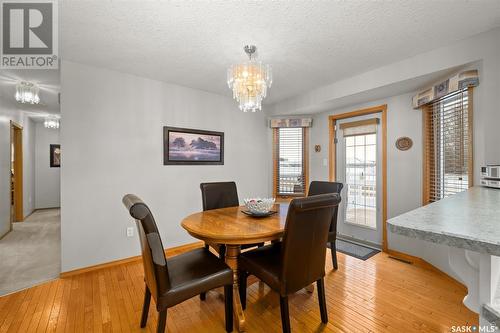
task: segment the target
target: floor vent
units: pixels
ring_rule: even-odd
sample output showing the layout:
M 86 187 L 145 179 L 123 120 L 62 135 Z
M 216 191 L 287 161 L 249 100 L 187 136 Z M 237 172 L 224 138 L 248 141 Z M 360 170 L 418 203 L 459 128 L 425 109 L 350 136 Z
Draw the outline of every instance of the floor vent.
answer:
M 400 261 L 401 262 L 408 264 L 410 264 L 410 265 L 414 263 L 412 262 L 411 261 L 396 257 L 392 256 L 389 255 L 389 258 Z

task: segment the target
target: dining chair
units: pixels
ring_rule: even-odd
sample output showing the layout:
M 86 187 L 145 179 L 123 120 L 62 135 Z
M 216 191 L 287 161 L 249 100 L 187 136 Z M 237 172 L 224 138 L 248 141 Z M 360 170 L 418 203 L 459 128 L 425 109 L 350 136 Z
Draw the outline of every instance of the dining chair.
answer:
M 324 194 L 332 193 L 336 193 L 340 195 L 341 191 L 343 187 L 343 183 L 338 182 L 318 181 L 312 181 L 309 187 L 308 196 Z M 330 249 L 333 267 L 334 269 L 338 269 L 337 255 L 336 250 L 337 224 L 338 212 L 338 207 L 339 206 L 335 207 L 331 223 L 329 230 L 329 234 L 328 241 Z
M 275 243 L 242 253 L 239 257 L 239 289 L 242 307 L 246 309 L 246 289 L 248 276 L 252 274 L 267 284 L 272 290 L 279 293 L 282 325 L 283 332 L 290 332 L 290 325 L 288 303 L 288 296 L 316 282 L 322 323 L 328 323 L 328 318 L 326 306 L 324 285 L 326 246 L 327 239 L 334 208 L 338 206 L 340 199 L 339 194 L 326 194 L 291 200 L 288 210 L 282 242 Z
M 201 183 L 200 187 L 202 195 L 202 201 L 203 211 L 231 207 L 235 207 L 239 206 L 239 200 L 237 192 L 237 187 L 235 181 L 231 181 L 227 182 L 217 182 Z M 209 246 L 215 249 L 221 259 L 224 259 L 226 249 L 224 244 L 205 243 L 205 248 L 208 250 Z M 240 249 L 245 249 L 264 245 L 264 243 L 259 243 L 257 244 L 250 244 L 242 245 Z M 206 296 L 205 293 L 200 293 L 200 300 L 205 300 Z
M 145 277 L 145 294 L 140 325 L 141 329 L 146 326 L 151 298 L 152 296 L 156 304 L 156 308 L 159 314 L 157 332 L 161 333 L 165 331 L 167 316 L 167 309 L 201 293 L 224 286 L 226 331 L 231 332 L 233 328 L 233 272 L 226 264 L 210 252 L 204 248 L 197 249 L 166 259 L 164 249 L 156 223 L 148 206 L 139 198 L 132 194 L 128 194 L 123 197 L 123 203 L 131 215 L 136 221 L 140 240 Z
M 237 191 L 236 183 L 232 181 L 230 182 L 221 182 L 201 183 L 200 186 L 202 197 L 203 211 L 231 207 L 235 207 L 239 206 L 239 201 Z M 219 254 L 221 259 L 223 259 L 225 254 L 225 246 L 222 244 L 206 244 L 205 247 L 212 246 Z M 261 246 L 265 243 L 258 243 L 254 244 L 250 244 L 242 245 L 242 249 L 251 248 L 257 246 Z

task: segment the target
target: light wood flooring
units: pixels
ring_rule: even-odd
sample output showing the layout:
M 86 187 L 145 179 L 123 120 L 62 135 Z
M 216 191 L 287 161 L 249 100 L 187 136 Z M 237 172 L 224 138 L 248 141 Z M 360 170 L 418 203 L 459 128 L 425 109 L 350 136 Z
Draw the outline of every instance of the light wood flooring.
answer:
M 464 287 L 443 274 L 390 259 L 385 253 L 380 253 L 365 262 L 339 253 L 339 271 L 332 271 L 330 260 L 327 260 L 326 295 L 330 322 L 326 325 L 321 325 L 316 291 L 311 294 L 303 290 L 290 298 L 290 311 L 292 332 L 449 332 L 452 325 L 478 324 L 478 316 L 467 309 L 461 302 L 467 291 Z M 142 330 L 138 327 L 144 291 L 142 261 L 129 263 L 53 281 L 0 298 L 0 332 L 154 332 L 157 319 L 154 304 L 151 309 L 147 328 Z M 218 290 L 208 293 L 206 301 L 201 302 L 197 296 L 168 310 L 167 332 L 224 332 L 224 306 Z M 262 283 L 256 281 L 248 287 L 248 305 L 246 311 L 248 332 L 281 332 L 279 297 Z

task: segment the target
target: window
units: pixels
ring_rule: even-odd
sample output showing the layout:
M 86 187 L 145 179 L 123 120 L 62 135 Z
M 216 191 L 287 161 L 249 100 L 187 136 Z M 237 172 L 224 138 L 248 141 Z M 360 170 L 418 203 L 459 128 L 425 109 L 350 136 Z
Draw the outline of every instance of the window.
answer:
M 472 98 L 472 87 L 445 96 L 423 108 L 424 138 L 424 204 L 436 201 L 454 194 L 464 191 L 472 186 L 472 107 L 470 102 Z
M 376 199 L 377 190 L 376 186 L 377 180 L 377 146 L 376 133 L 371 134 L 366 134 L 354 135 L 345 137 L 345 152 L 346 160 L 345 179 L 347 190 L 346 222 L 369 227 L 376 228 Z
M 307 128 L 295 128 L 283 127 L 274 129 L 274 193 L 275 197 L 305 196 L 307 189 Z

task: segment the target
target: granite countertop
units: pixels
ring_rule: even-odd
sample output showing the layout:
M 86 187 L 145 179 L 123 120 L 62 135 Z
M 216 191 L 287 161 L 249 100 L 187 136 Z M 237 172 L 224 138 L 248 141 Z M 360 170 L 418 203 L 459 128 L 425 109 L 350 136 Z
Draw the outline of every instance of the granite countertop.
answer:
M 388 229 L 394 233 L 459 248 L 500 256 L 500 189 L 496 189 L 481 187 L 474 187 L 466 191 L 416 209 L 388 220 Z

